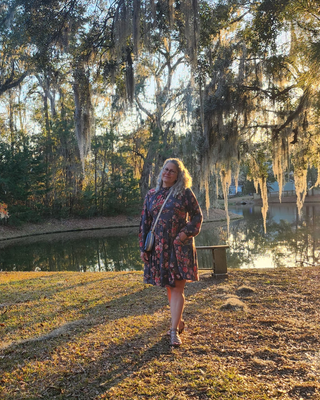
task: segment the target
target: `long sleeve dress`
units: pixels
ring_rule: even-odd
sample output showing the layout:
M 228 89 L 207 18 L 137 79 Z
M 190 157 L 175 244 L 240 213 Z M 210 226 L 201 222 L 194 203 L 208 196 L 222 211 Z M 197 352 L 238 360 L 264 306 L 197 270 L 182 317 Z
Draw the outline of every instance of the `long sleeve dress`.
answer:
M 184 193 L 175 196 L 170 195 L 163 209 L 155 228 L 154 234 L 155 238 L 155 243 L 153 248 L 149 255 L 149 261 L 144 264 L 144 282 L 158 286 L 175 286 L 175 280 L 182 280 L 195 281 L 199 280 L 197 258 L 194 237 L 199 233 L 202 222 L 202 212 L 195 196 L 191 189 L 185 189 Z M 141 218 L 139 236 L 140 248 L 143 252 L 144 243 L 147 235 L 160 210 L 163 203 L 168 195 L 170 188 L 162 188 L 157 192 L 152 188 L 147 194 L 145 198 Z M 186 240 L 182 242 L 179 236 L 179 232 L 184 232 L 187 236 Z

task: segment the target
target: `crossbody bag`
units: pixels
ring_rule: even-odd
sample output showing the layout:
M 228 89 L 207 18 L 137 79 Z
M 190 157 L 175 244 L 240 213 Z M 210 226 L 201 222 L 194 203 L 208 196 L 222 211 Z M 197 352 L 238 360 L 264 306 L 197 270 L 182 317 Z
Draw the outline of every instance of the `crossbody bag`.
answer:
M 154 231 L 159 218 L 164 207 L 167 201 L 170 196 L 173 189 L 171 188 L 169 192 L 167 197 L 162 205 L 160 210 L 154 223 L 152 228 L 149 232 L 146 238 L 144 245 L 144 251 L 146 252 L 150 252 L 152 249 L 154 245 L 154 239 L 155 239 L 154 235 Z

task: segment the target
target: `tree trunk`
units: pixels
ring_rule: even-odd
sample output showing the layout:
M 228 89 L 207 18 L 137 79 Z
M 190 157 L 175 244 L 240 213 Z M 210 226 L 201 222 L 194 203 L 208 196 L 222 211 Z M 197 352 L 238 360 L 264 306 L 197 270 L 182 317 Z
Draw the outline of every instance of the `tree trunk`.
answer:
M 14 119 L 13 112 L 13 99 L 12 92 L 13 91 L 9 90 L 9 125 L 10 135 L 11 149 L 11 153 L 13 157 L 14 151 L 14 144 L 15 140 L 14 136 L 14 122 L 13 117 Z
M 106 173 L 107 157 L 107 153 L 106 149 L 104 149 L 103 158 L 103 166 L 101 186 L 101 213 L 103 216 L 104 209 L 105 195 L 105 191 Z
M 95 204 L 96 212 L 98 209 L 98 196 L 97 179 L 98 179 L 97 174 L 97 155 L 98 151 L 97 146 L 97 140 L 95 135 L 95 143 L 94 160 L 94 186 L 95 200 Z
M 48 103 L 48 99 L 46 95 L 46 91 L 45 90 L 43 97 L 43 104 L 45 120 L 45 131 L 46 129 L 45 136 L 45 152 L 46 174 L 46 187 L 45 204 L 47 208 L 49 205 L 49 191 L 50 187 L 49 176 L 49 165 L 51 157 L 50 156 L 51 152 L 50 137 L 50 124 L 49 120 Z
M 150 184 L 150 177 L 152 170 L 152 163 L 154 159 L 154 154 L 155 154 L 153 146 L 150 146 L 146 157 L 144 161 L 144 163 L 141 175 L 140 184 L 140 190 L 141 196 L 143 199 L 150 188 L 149 186 Z

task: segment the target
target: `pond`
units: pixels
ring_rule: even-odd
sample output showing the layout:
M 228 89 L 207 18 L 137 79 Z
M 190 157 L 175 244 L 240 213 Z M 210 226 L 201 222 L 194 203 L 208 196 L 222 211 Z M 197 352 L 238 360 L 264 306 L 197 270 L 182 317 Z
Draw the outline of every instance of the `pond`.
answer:
M 227 252 L 228 268 L 267 268 L 316 265 L 320 264 L 320 204 L 304 205 L 301 219 L 299 219 L 295 204 L 270 204 L 267 221 L 267 233 L 264 232 L 260 206 L 249 205 L 230 207 L 231 212 L 242 215 L 243 219 L 231 222 L 229 241 L 230 248 Z M 138 228 L 111 229 L 70 233 L 45 235 L 0 242 L 0 271 L 29 271 L 39 269 L 43 271 L 108 271 L 141 270 L 142 264 L 139 256 L 137 236 Z M 196 239 L 196 245 L 226 244 L 227 232 L 226 227 L 216 223 L 205 223 L 201 232 Z M 198 253 L 199 268 L 212 268 L 212 263 L 210 252 L 202 251 Z
M 229 241 L 231 246 L 230 258 L 229 262 L 231 267 L 250 268 L 269 268 L 319 265 L 320 249 L 320 204 L 308 204 L 303 207 L 302 214 L 300 218 L 295 204 L 285 203 L 283 204 L 270 204 L 267 219 L 267 233 L 265 234 L 263 228 L 263 224 L 260 207 L 256 206 L 247 206 L 241 209 L 238 207 L 230 209 L 230 211 L 242 213 L 244 219 L 236 222 L 232 224 Z

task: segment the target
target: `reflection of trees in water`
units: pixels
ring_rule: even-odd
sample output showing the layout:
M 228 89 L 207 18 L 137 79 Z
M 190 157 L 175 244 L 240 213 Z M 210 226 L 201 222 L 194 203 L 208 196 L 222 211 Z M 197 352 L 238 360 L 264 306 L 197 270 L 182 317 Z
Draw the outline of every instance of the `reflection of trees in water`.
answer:
M 257 217 L 252 214 L 248 214 L 241 220 L 232 224 L 230 228 L 230 237 L 229 242 L 230 248 L 228 256 L 228 265 L 233 268 L 237 268 L 243 265 L 250 267 L 254 267 L 254 259 L 264 253 L 260 250 L 267 246 L 267 238 L 264 232 L 264 228 L 263 221 L 261 216 Z M 267 227 L 267 231 L 269 234 L 269 230 Z
M 267 218 L 267 233 L 264 235 L 263 228 L 262 218 L 255 213 L 244 213 L 244 219 L 231 224 L 230 231 L 230 248 L 228 256 L 228 265 L 231 267 L 238 267 L 242 265 L 254 267 L 256 257 L 269 254 L 275 267 L 301 265 L 317 265 L 319 262 L 320 226 L 320 206 L 308 205 L 303 209 L 303 218 L 300 222 L 297 215 L 295 221 L 291 223 L 282 219 L 276 223 L 272 217 Z
M 62 237 L 57 235 L 49 240 L 43 237 L 40 242 L 31 243 L 25 242 L 21 245 L 11 245 L 1 248 L 0 255 L 0 270 L 33 270 L 37 267 L 44 271 L 105 271 L 142 270 L 142 265 L 139 255 L 138 240 L 136 231 L 125 235 L 118 231 L 117 236 L 111 236 L 112 232 L 108 232 L 108 237 L 101 237 L 102 232 L 95 232 L 93 237 Z M 230 224 L 230 249 L 227 253 L 228 267 L 235 268 L 245 265 L 249 267 L 254 267 L 256 258 L 265 255 L 271 256 L 274 267 L 294 265 L 318 265 L 320 261 L 320 206 L 309 205 L 303 208 L 303 220 L 299 221 L 297 216 L 292 223 L 282 220 L 278 222 L 269 215 L 267 222 L 267 233 L 264 234 L 260 210 L 243 209 L 244 219 L 235 221 Z M 203 225 L 202 231 L 196 239 L 196 245 L 225 244 L 227 239 L 226 234 L 226 229 L 215 224 L 208 223 Z M 211 251 L 202 251 L 198 253 L 199 268 L 212 268 L 212 258 Z
M 303 266 L 312 265 L 319 265 L 320 224 L 319 206 L 307 206 L 304 210 L 303 220 L 299 222 L 298 217 L 294 224 L 289 224 L 285 221 L 282 220 L 278 227 L 274 240 L 272 244 L 276 251 L 275 254 L 279 259 L 282 255 L 278 248 L 281 243 L 285 254 L 289 251 L 294 257 L 295 264 Z
M 0 269 L 9 271 L 10 270 L 30 271 L 39 268 L 44 271 L 60 271 L 64 270 L 75 271 L 108 271 L 139 270 L 143 267 L 139 256 L 137 235 L 122 236 L 102 238 L 84 238 L 76 240 L 34 243 L 21 246 L 9 246 L 1 249 L 0 256 Z

